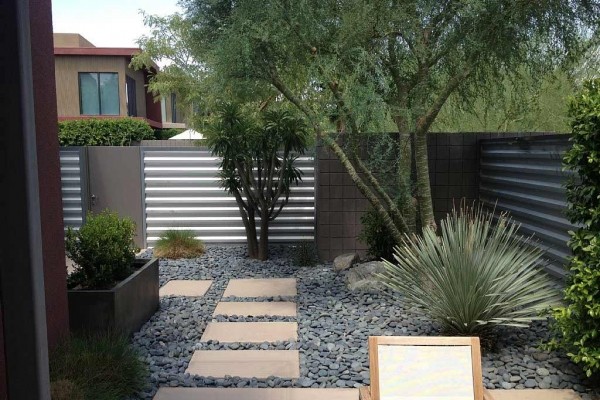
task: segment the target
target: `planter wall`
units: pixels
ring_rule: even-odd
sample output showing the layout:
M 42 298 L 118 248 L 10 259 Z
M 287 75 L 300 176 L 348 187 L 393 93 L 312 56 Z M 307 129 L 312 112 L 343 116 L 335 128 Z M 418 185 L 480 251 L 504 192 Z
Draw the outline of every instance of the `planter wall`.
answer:
M 136 331 L 152 316 L 159 306 L 159 278 L 158 259 L 135 260 L 137 269 L 132 275 L 111 289 L 103 290 L 68 290 L 68 296 L 70 325 L 71 331 L 103 332 L 111 330 L 129 335 Z

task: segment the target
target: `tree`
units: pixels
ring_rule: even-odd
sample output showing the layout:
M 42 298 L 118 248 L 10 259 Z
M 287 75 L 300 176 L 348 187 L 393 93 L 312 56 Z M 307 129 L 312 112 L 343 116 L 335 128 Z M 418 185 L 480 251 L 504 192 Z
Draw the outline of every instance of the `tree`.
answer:
M 298 156 L 304 154 L 308 140 L 307 130 L 303 121 L 286 111 L 265 111 L 261 116 L 262 125 L 258 126 L 252 118 L 243 112 L 238 105 L 225 104 L 219 107 L 215 123 L 207 133 L 207 143 L 213 154 L 222 158 L 221 167 L 221 176 L 222 184 L 236 199 L 246 232 L 249 257 L 264 260 L 268 259 L 268 237 L 269 225 L 281 212 L 288 202 L 292 184 L 297 184 L 302 178 L 302 172 L 293 165 Z M 257 241 L 256 217 L 260 218 L 260 239 Z
M 249 0 L 183 0 L 197 61 L 202 64 L 206 72 L 202 85 L 204 95 L 228 96 L 261 104 L 286 100 L 304 113 L 318 137 L 339 159 L 360 191 L 379 213 L 396 241 L 400 243 L 403 233 L 411 230 L 412 213 L 418 207 L 418 218 L 423 226 L 435 226 L 429 178 L 426 135 L 451 95 L 464 104 L 471 104 L 482 91 L 501 86 L 506 78 L 515 78 L 523 67 L 536 79 L 554 70 L 570 58 L 579 55 L 580 43 L 593 34 L 598 22 L 599 7 L 596 1 L 466 0 L 265 0 L 260 2 Z M 391 122 L 399 132 L 396 181 L 402 202 L 400 207 L 382 182 L 383 178 L 359 157 L 359 147 L 365 133 L 387 127 Z M 344 145 L 340 145 L 329 119 L 336 116 L 344 135 Z

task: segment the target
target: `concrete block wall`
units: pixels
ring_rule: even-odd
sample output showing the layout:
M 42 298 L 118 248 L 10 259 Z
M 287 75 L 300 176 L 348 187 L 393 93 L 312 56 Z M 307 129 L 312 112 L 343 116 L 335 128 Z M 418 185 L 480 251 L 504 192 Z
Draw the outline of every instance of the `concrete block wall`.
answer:
M 357 238 L 362 229 L 360 219 L 370 205 L 357 189 L 344 168 L 335 155 L 325 148 L 319 148 L 317 152 L 318 156 L 317 169 L 317 232 L 316 243 L 321 260 L 331 260 L 342 253 L 357 252 L 362 256 L 366 255 L 367 246 Z M 470 204 L 477 202 L 479 195 L 479 140 L 504 137 L 517 137 L 546 135 L 550 133 L 532 133 L 510 132 L 508 133 L 429 133 L 428 140 L 429 168 L 435 217 L 438 221 L 451 212 L 454 205 L 459 205 L 463 200 Z

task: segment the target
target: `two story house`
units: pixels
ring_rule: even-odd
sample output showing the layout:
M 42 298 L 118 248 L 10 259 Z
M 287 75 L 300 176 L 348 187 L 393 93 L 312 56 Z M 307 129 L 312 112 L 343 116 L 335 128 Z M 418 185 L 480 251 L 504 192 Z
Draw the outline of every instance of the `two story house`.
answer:
M 156 64 L 147 70 L 135 70 L 129 67 L 132 57 L 140 52 L 140 48 L 109 48 L 97 47 L 80 35 L 69 33 L 54 33 L 55 72 L 58 116 L 59 120 L 87 118 L 105 118 L 134 117 L 144 119 L 154 128 L 185 128 L 181 112 L 178 107 L 175 94 L 158 99 L 146 90 L 150 75 L 160 70 Z

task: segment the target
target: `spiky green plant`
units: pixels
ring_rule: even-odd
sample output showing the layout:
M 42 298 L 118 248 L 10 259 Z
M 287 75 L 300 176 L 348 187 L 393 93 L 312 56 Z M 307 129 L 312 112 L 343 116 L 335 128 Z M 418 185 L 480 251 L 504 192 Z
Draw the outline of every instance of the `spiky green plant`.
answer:
M 138 391 L 143 389 L 148 371 L 136 350 L 132 348 L 127 337 L 118 334 L 113 331 L 99 334 L 84 334 L 66 338 L 51 351 L 49 359 L 50 378 L 53 383 L 53 398 L 75 400 L 119 400 L 133 396 Z
M 529 239 L 518 234 L 518 225 L 505 215 L 501 215 L 494 222 L 494 215 L 479 208 L 464 208 L 459 211 L 455 210 L 441 224 L 441 237 L 433 229 L 425 229 L 422 236 L 406 236 L 402 245 L 395 248 L 395 263 L 385 262 L 386 271 L 380 276 L 385 285 L 401 293 L 409 303 L 420 308 L 434 320 L 440 323 L 444 331 L 451 334 L 487 336 L 495 325 L 525 327 L 535 320 L 541 319 L 540 311 L 557 302 L 559 297 L 553 281 L 539 267 L 542 251 L 529 243 Z
M 187 230 L 166 230 L 157 241 L 153 251 L 156 257 L 165 258 L 193 258 L 201 256 L 205 251 L 204 243 L 200 240 L 195 238 L 194 232 Z

